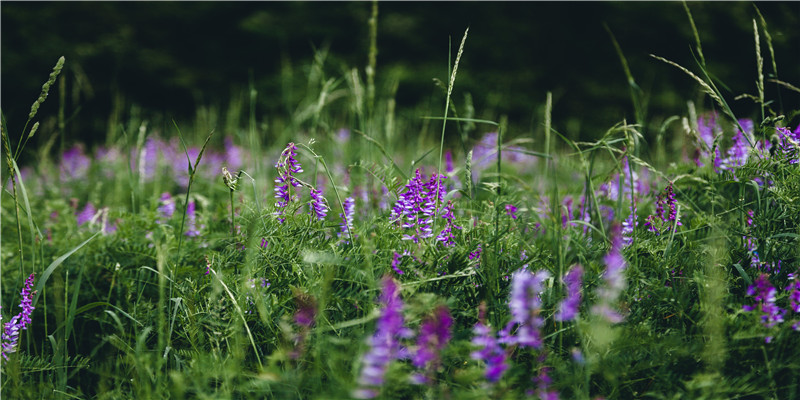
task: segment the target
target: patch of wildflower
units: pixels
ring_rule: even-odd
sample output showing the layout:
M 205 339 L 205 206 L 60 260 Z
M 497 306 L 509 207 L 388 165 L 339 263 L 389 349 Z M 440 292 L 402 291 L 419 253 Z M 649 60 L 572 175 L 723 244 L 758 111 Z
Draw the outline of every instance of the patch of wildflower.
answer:
M 715 172 L 719 173 L 720 171 L 731 170 L 737 167 L 744 165 L 747 161 L 750 145 L 753 141 L 752 136 L 753 128 L 753 124 L 752 120 L 746 119 L 739 119 L 739 125 L 746 130 L 739 129 L 737 124 L 736 133 L 732 139 L 732 144 L 726 152 L 727 157 L 722 157 L 719 147 L 716 148 L 714 162 Z
M 566 286 L 567 296 L 560 304 L 558 309 L 554 317 L 556 321 L 572 321 L 578 314 L 578 310 L 581 299 L 581 289 L 583 272 L 583 268 L 580 264 L 576 264 L 567 272 L 563 278 L 563 280 Z
M 20 294 L 22 298 L 19 307 L 23 309 L 8 322 L 4 324 L 3 330 L 1 335 L 2 351 L 0 354 L 5 360 L 8 360 L 8 354 L 16 352 L 16 348 L 18 343 L 21 330 L 27 330 L 27 327 L 32 321 L 30 317 L 34 308 L 32 304 L 32 300 L 35 293 L 32 289 L 34 280 L 34 274 L 31 274 L 26 280 Z
M 658 235 L 671 230 L 673 225 L 678 226 L 682 226 L 677 210 L 677 201 L 674 192 L 672 183 L 670 182 L 662 194 L 659 194 L 656 199 L 656 211 L 654 215 L 649 215 L 645 222 L 645 226 L 649 231 Z
M 200 236 L 200 232 L 197 225 L 196 206 L 195 201 L 191 200 L 187 205 L 186 210 L 186 230 L 184 234 L 189 237 L 195 237 Z
M 156 222 L 160 224 L 166 223 L 166 220 L 169 220 L 173 216 L 176 209 L 176 205 L 174 200 L 170 193 L 164 192 L 161 196 L 159 201 L 159 205 L 157 209 L 159 216 Z
M 453 221 L 455 217 L 452 211 L 453 205 L 452 201 L 448 201 L 448 202 L 443 208 L 441 217 L 446 220 L 445 227 L 436 238 L 439 241 L 446 247 L 450 247 L 456 244 L 452 241 L 455 237 L 452 232 L 452 228 L 458 229 L 462 229 L 462 227 L 455 225 Z
M 339 214 L 341 219 L 339 237 L 344 239 L 344 243 L 349 243 L 350 236 L 355 237 L 353 233 L 353 223 L 355 212 L 355 199 L 352 197 L 348 197 L 343 201 L 344 214 Z
M 420 239 L 428 238 L 433 236 L 432 225 L 434 218 L 437 213 L 436 206 L 437 202 L 441 202 L 446 190 L 442 180 L 447 177 L 433 173 L 426 183 L 425 176 L 418 168 L 414 175 L 405 186 L 405 191 L 399 195 L 398 200 L 392 209 L 391 220 L 397 222 L 408 232 L 403 235 L 402 239 L 418 243 Z
M 627 286 L 624 274 L 626 267 L 626 263 L 621 252 L 623 245 L 621 235 L 617 232 L 618 228 L 615 228 L 612 232 L 611 248 L 608 254 L 604 258 L 606 269 L 603 274 L 603 284 L 597 290 L 597 295 L 599 303 L 592 307 L 592 313 L 603 318 L 612 323 L 622 322 L 624 316 L 612 306 L 619 296 Z
M 59 166 L 60 174 L 60 178 L 62 182 L 66 182 L 85 179 L 91 165 L 91 159 L 84 153 L 83 146 L 79 144 L 74 146 L 62 154 L 61 161 Z
M 391 277 L 385 276 L 382 280 L 382 288 L 380 298 L 381 311 L 376 326 L 376 331 L 369 340 L 369 349 L 363 357 L 361 372 L 358 380 L 359 388 L 352 393 L 354 398 L 373 398 L 377 396 L 384 381 L 384 375 L 390 363 L 396 359 L 405 358 L 408 351 L 400 345 L 400 339 L 406 339 L 412 336 L 411 330 L 405 327 L 402 311 L 403 303 L 400 297 L 399 286 Z
M 758 304 L 752 305 L 744 305 L 742 310 L 749 311 L 760 311 L 762 324 L 767 328 L 771 328 L 784 321 L 785 310 L 779 307 L 775 304 L 777 291 L 770 282 L 767 274 L 761 273 L 753 284 L 748 287 L 747 292 L 747 296 L 754 296 L 754 301 Z M 764 340 L 768 343 L 772 341 L 772 336 L 767 336 Z
M 290 142 L 280 155 L 279 159 L 275 165 L 278 171 L 278 176 L 275 180 L 276 184 L 274 190 L 277 201 L 275 205 L 276 209 L 274 213 L 281 224 L 286 220 L 282 217 L 284 213 L 290 202 L 292 202 L 297 197 L 291 193 L 291 187 L 300 187 L 301 183 L 294 175 L 303 172 L 302 166 L 296 158 L 297 154 L 295 144 Z
M 521 347 L 532 347 L 538 349 L 542 347 L 543 343 L 540 330 L 545 320 L 540 316 L 542 303 L 540 296 L 544 288 L 542 283 L 550 277 L 549 271 L 543 270 L 532 273 L 527 270 L 518 270 L 512 274 L 511 292 L 509 300 L 509 307 L 512 318 L 508 324 L 500 333 L 500 342 Z M 516 332 L 512 334 L 512 330 L 516 325 Z
M 509 368 L 508 361 L 508 355 L 505 350 L 501 347 L 492 329 L 486 323 L 485 312 L 486 314 L 486 304 L 482 303 L 479 310 L 479 320 L 473 328 L 474 336 L 471 343 L 479 348 L 469 355 L 472 359 L 484 362 L 486 364 L 485 377 L 490 383 L 495 383 L 499 381 L 504 373 Z
M 321 191 L 314 188 L 310 188 L 310 196 L 312 199 L 310 203 L 310 210 L 313 217 L 320 221 L 324 220 L 326 216 L 329 209 L 327 202 Z
M 412 365 L 423 370 L 424 374 L 416 374 L 412 376 L 412 382 L 418 384 L 430 384 L 433 376 L 441 363 L 440 352 L 447 344 L 452 336 L 452 330 L 453 320 L 446 306 L 443 305 L 436 308 L 432 315 L 426 317 L 421 324 L 419 330 L 416 343 L 416 351 L 412 358 Z

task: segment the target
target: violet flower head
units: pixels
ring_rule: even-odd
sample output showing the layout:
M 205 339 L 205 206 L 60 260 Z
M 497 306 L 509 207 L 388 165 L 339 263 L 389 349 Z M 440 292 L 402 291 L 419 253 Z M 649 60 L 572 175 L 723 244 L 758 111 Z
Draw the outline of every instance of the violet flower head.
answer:
M 310 196 L 312 199 L 310 205 L 311 213 L 317 220 L 322 221 L 326 216 L 329 209 L 327 202 L 321 191 L 311 187 L 310 192 Z
M 341 231 L 338 236 L 343 238 L 356 237 L 353 233 L 353 221 L 355 213 L 355 199 L 352 197 L 348 197 L 343 201 L 344 214 L 338 214 L 342 220 L 340 224 Z M 344 243 L 349 243 L 349 239 L 344 239 Z
M 581 299 L 581 289 L 583 272 L 583 268 L 580 264 L 576 264 L 567 272 L 563 279 L 567 289 L 567 296 L 560 304 L 554 318 L 558 321 L 571 321 L 578 315 L 578 311 Z
M 176 209 L 176 204 L 170 193 L 164 192 L 160 198 L 160 204 L 157 210 L 159 213 L 159 218 L 156 223 L 165 223 L 165 220 L 169 220 L 173 215 Z
M 540 330 L 545 320 L 540 316 L 542 303 L 540 295 L 544 289 L 543 283 L 550 277 L 550 273 L 544 269 L 532 274 L 526 270 L 518 270 L 512 274 L 511 292 L 509 300 L 509 309 L 513 318 L 500 334 L 500 343 L 516 344 L 522 347 L 533 347 L 539 350 L 543 344 Z M 516 324 L 517 328 L 516 333 L 512 335 L 511 330 Z
M 391 265 L 392 269 L 399 275 L 403 275 L 405 273 L 400 268 L 401 261 L 404 254 L 401 254 L 394 251 L 393 258 Z
M 411 240 L 416 244 L 421 239 L 428 238 L 433 236 L 431 225 L 437 212 L 436 207 L 437 201 L 441 202 L 446 190 L 442 180 L 447 177 L 435 173 L 431 175 L 430 179 L 426 184 L 424 174 L 418 168 L 414 175 L 405 186 L 406 190 L 398 196 L 398 200 L 392 210 L 391 219 L 398 222 L 408 233 L 403 235 L 402 240 Z
M 88 202 L 85 206 L 82 211 L 76 213 L 76 217 L 78 226 L 82 225 L 92 220 L 97 212 L 97 211 L 91 202 Z
M 505 207 L 506 214 L 512 218 L 512 219 L 516 219 L 519 217 L 515 214 L 517 210 L 517 207 L 511 204 L 506 204 Z
M 615 232 L 619 228 L 615 228 L 612 232 L 612 240 L 610 252 L 603 258 L 607 268 L 603 274 L 603 284 L 597 290 L 597 294 L 599 302 L 592 309 L 592 313 L 602 317 L 612 323 L 622 322 L 624 316 L 611 306 L 625 289 L 627 285 L 625 280 L 624 271 L 626 268 L 626 263 L 621 251 L 623 246 L 621 236 Z
M 303 172 L 302 166 L 296 158 L 296 147 L 294 143 L 289 143 L 280 156 L 275 166 L 278 170 L 278 176 L 275 180 L 276 184 L 274 190 L 277 201 L 275 205 L 276 209 L 274 213 L 281 224 L 286 220 L 282 216 L 288 206 L 297 196 L 291 194 L 291 187 L 297 187 L 302 186 L 300 182 L 294 175 Z
M 186 231 L 184 234 L 189 237 L 194 237 L 201 236 L 197 226 L 196 218 L 196 205 L 194 201 L 189 201 L 189 202 L 186 208 Z
M 91 165 L 91 159 L 84 153 L 83 146 L 79 144 L 74 146 L 63 153 L 59 167 L 60 171 L 60 177 L 62 182 L 77 180 L 81 180 L 85 178 Z
M 474 326 L 473 331 L 475 334 L 471 343 L 479 348 L 470 354 L 470 358 L 486 363 L 485 377 L 489 382 L 494 383 L 498 382 L 504 373 L 509 367 L 507 361 L 508 355 L 500 345 L 491 328 L 486 325 L 485 318 L 485 304 L 482 304 L 479 316 L 479 322 Z
M 446 223 L 445 227 L 436 238 L 439 241 L 446 247 L 450 247 L 455 244 L 453 240 L 455 237 L 452 232 L 452 228 L 459 229 L 463 228 L 454 224 L 454 215 L 452 211 L 453 207 L 451 199 L 443 208 L 441 217 L 445 219 Z
M 241 169 L 242 165 L 242 149 L 238 146 L 233 143 L 233 137 L 227 136 L 224 141 L 224 159 L 225 163 L 229 169 L 233 170 L 237 170 Z
M 381 312 L 376 325 L 376 331 L 369 341 L 370 350 L 363 356 L 361 373 L 358 380 L 359 388 L 353 393 L 353 397 L 360 398 L 373 398 L 377 396 L 384 381 L 385 372 L 392 361 L 405 357 L 407 352 L 400 344 L 400 339 L 412 337 L 412 331 L 405 327 L 402 311 L 403 303 L 400 297 L 398 284 L 387 275 L 382 281 L 382 289 L 379 301 L 381 306 Z
M 790 284 L 786 287 L 786 291 L 790 292 L 789 299 L 790 297 L 790 309 L 795 313 L 800 313 L 800 279 L 794 274 L 788 274 L 791 280 Z
M 754 296 L 754 300 L 758 303 L 755 305 L 744 305 L 743 308 L 746 311 L 751 311 L 760 310 L 762 323 L 765 327 L 770 328 L 784 321 L 783 317 L 787 310 L 782 309 L 775 304 L 777 291 L 770 282 L 767 274 L 761 273 L 754 283 L 748 287 L 747 296 Z
M 23 309 L 8 322 L 4 325 L 2 333 L 0 333 L 0 343 L 2 343 L 2 349 L 0 354 L 4 359 L 8 360 L 7 354 L 15 352 L 21 330 L 27 330 L 27 327 L 32 321 L 30 317 L 34 308 L 32 304 L 32 300 L 35 293 L 32 289 L 34 280 L 34 274 L 31 274 L 26 280 L 23 288 L 20 294 L 22 298 L 19 307 Z
M 416 375 L 413 379 L 416 384 L 430 383 L 430 376 L 434 374 L 440 363 L 440 352 L 447 344 L 452 336 L 452 328 L 453 320 L 446 306 L 439 306 L 432 315 L 425 318 L 421 324 L 419 334 L 417 338 L 417 349 L 412 358 L 412 364 L 418 368 L 424 369 L 427 373 Z

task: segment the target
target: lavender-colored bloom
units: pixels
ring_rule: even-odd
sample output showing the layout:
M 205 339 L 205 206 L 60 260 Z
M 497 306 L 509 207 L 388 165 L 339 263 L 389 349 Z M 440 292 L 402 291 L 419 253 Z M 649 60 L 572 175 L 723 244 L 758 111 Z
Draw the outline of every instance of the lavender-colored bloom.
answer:
M 2 350 L 0 354 L 4 359 L 8 360 L 7 354 L 15 352 L 19 337 L 20 330 L 27 330 L 27 327 L 32 321 L 30 317 L 34 308 L 31 302 L 36 291 L 32 291 L 34 279 L 34 274 L 31 274 L 26 280 L 23 288 L 20 294 L 22 299 L 19 305 L 22 311 L 13 317 L 9 322 L 5 324 L 1 336 Z
M 532 274 L 526 270 L 518 270 L 512 275 L 511 292 L 509 300 L 509 309 L 513 318 L 500 334 L 500 343 L 516 344 L 522 347 L 533 347 L 539 349 L 543 344 L 541 337 L 540 329 L 545 321 L 540 315 L 542 305 L 540 295 L 543 290 L 543 282 L 550 277 L 550 273 L 544 269 Z M 512 335 L 511 330 L 516 324 L 517 328 L 516 333 Z
M 478 244 L 475 251 L 469 253 L 468 258 L 470 260 L 479 260 L 481 256 L 482 250 L 482 245 Z
M 176 209 L 176 204 L 170 193 L 164 192 L 160 198 L 160 204 L 157 210 L 159 213 L 159 218 L 156 223 L 165 223 L 165 220 L 169 220 L 173 215 Z
M 491 132 L 484 135 L 482 139 L 473 148 L 473 161 L 472 166 L 474 171 L 478 173 L 483 170 L 497 163 L 497 148 L 498 134 L 495 132 Z M 529 165 L 535 162 L 536 157 L 526 154 L 524 148 L 517 146 L 503 146 L 502 155 L 503 161 L 510 163 L 524 166 Z
M 579 264 L 575 264 L 566 274 L 563 279 L 567 289 L 567 297 L 560 303 L 559 308 L 555 315 L 555 319 L 558 321 L 568 321 L 572 320 L 577 316 L 581 298 L 581 288 L 583 272 L 583 267 Z
M 632 244 L 633 240 L 633 233 L 636 226 L 638 226 L 636 202 L 631 203 L 630 213 L 627 218 L 623 221 L 622 225 L 622 229 L 620 233 L 621 237 L 621 242 L 624 246 L 628 246 Z
M 664 190 L 664 193 L 658 195 L 656 199 L 656 211 L 655 215 L 649 215 L 645 223 L 645 228 L 659 236 L 663 231 L 668 232 L 672 229 L 673 224 L 677 226 L 682 226 L 677 211 L 677 202 L 671 181 Z
M 224 141 L 224 150 L 225 148 L 224 159 L 225 163 L 230 170 L 240 170 L 243 164 L 242 159 L 242 152 L 241 148 L 233 143 L 233 137 L 227 136 Z
M 286 220 L 282 216 L 287 206 L 296 196 L 292 196 L 290 187 L 298 187 L 302 185 L 294 175 L 303 172 L 302 166 L 296 158 L 296 148 L 295 144 L 290 142 L 281 154 L 275 166 L 278 170 L 278 176 L 275 180 L 275 198 L 279 201 L 275 204 L 276 210 L 274 213 L 281 224 Z
M 189 201 L 186 210 L 186 220 L 187 226 L 186 230 L 185 235 L 189 237 L 196 237 L 201 235 L 197 227 L 196 218 L 196 206 L 194 201 Z
M 612 231 L 612 238 L 611 249 L 604 259 L 606 265 L 606 269 L 603 275 L 603 285 L 597 289 L 597 294 L 599 301 L 592 309 L 593 314 L 603 317 L 610 322 L 615 323 L 621 322 L 625 317 L 612 307 L 612 303 L 616 301 L 619 296 L 626 287 L 624 272 L 626 268 L 626 263 L 621 252 L 623 246 L 621 236 L 617 233 Z
M 262 247 L 260 248 L 266 249 L 268 245 L 268 240 L 267 242 L 266 238 L 262 238 L 260 246 Z
M 767 274 L 761 273 L 752 286 L 748 286 L 747 296 L 754 296 L 754 300 L 759 303 L 756 305 L 744 305 L 743 308 L 746 311 L 753 311 L 757 309 L 761 311 L 761 315 L 762 323 L 765 327 L 770 328 L 784 321 L 783 317 L 787 310 L 782 309 L 775 304 L 777 291 L 770 282 Z
M 347 197 L 343 203 L 344 214 L 338 214 L 342 220 L 340 224 L 341 233 L 339 233 L 339 237 L 348 238 L 352 235 L 352 237 L 356 237 L 353 233 L 353 221 L 355 213 L 355 199 L 352 197 Z M 349 239 L 345 239 L 344 242 L 349 243 Z
M 83 145 L 76 145 L 63 153 L 59 167 L 60 171 L 60 177 L 62 182 L 85 179 L 91 164 L 90 158 L 84 154 Z
M 506 214 L 512 218 L 512 219 L 516 219 L 519 217 L 515 214 L 517 210 L 517 207 L 511 204 L 506 204 L 505 208 Z
M 384 382 L 384 376 L 388 366 L 392 361 L 406 356 L 406 350 L 400 345 L 400 339 L 411 337 L 412 332 L 404 326 L 404 319 L 402 313 L 403 303 L 400 297 L 398 284 L 391 278 L 387 276 L 382 279 L 382 289 L 380 298 L 381 314 L 376 325 L 376 331 L 369 341 L 370 349 L 364 356 L 362 360 L 363 366 L 358 380 L 359 388 L 352 395 L 357 398 L 372 398 L 376 396 Z
M 91 202 L 90 202 L 85 205 L 82 211 L 76 213 L 76 217 L 78 226 L 82 225 L 87 222 L 90 222 L 94 217 L 97 211 Z
M 417 349 L 412 358 L 412 364 L 416 367 L 426 370 L 426 374 L 415 375 L 414 382 L 419 384 L 426 383 L 430 383 L 430 376 L 434 373 L 440 362 L 440 352 L 448 343 L 452 335 L 451 329 L 452 329 L 453 320 L 446 306 L 439 306 L 432 315 L 425 318 L 421 324 L 419 334 L 417 338 Z
M 785 290 L 790 292 L 789 299 L 790 297 L 790 309 L 796 313 L 800 313 L 800 279 L 797 278 L 795 274 L 789 274 L 789 278 L 793 281 L 787 286 Z
M 326 216 L 329 209 L 326 200 L 321 191 L 311 187 L 310 191 L 310 195 L 312 199 L 310 203 L 310 207 L 312 214 L 317 220 L 322 221 Z
M 450 247 L 454 245 L 453 239 L 455 238 L 452 232 L 452 228 L 459 229 L 463 228 L 454 224 L 454 216 L 452 211 L 453 205 L 452 201 L 449 201 L 443 209 L 442 218 L 446 220 L 446 225 L 445 227 L 436 238 L 438 241 L 442 242 L 445 247 Z
M 694 156 L 694 161 L 698 167 L 704 166 L 703 159 L 708 159 L 711 153 L 710 152 L 713 147 L 716 136 L 722 134 L 722 129 L 717 123 L 717 113 L 711 113 L 707 115 L 698 117 L 697 124 L 700 141 Z
M 508 354 L 502 349 L 491 328 L 486 325 L 484 316 L 485 312 L 485 305 L 482 304 L 478 323 L 474 326 L 473 331 L 475 335 L 470 343 L 480 348 L 470 354 L 470 358 L 485 362 L 486 366 L 485 376 L 488 381 L 494 383 L 498 382 L 504 373 L 509 367 L 507 362 Z
M 400 269 L 401 260 L 403 256 L 404 255 L 399 253 L 395 252 L 394 252 L 392 261 L 391 266 L 395 272 L 399 275 L 403 275 L 404 273 L 405 272 Z
M 731 170 L 737 167 L 744 165 L 747 159 L 750 146 L 749 143 L 748 138 L 752 137 L 753 124 L 751 120 L 739 120 L 739 123 L 745 128 L 745 132 L 744 132 L 737 128 L 737 132 L 732 139 L 732 145 L 727 151 L 727 157 L 723 158 L 719 157 L 719 149 L 717 149 L 717 158 L 715 161 L 715 172 L 719 172 L 723 170 Z
M 433 236 L 431 225 L 437 212 L 436 207 L 437 202 L 441 202 L 446 190 L 445 186 L 441 181 L 447 177 L 433 173 L 427 183 L 421 170 L 417 169 L 414 175 L 405 186 L 406 190 L 400 195 L 392 210 L 391 220 L 399 222 L 403 228 L 411 232 L 403 235 L 402 240 L 411 240 L 416 244 L 421 239 L 428 238 Z

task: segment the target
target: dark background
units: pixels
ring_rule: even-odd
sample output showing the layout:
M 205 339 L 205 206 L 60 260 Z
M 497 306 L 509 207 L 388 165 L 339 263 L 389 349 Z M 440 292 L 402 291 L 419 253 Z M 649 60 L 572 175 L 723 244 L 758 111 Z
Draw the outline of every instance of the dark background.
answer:
M 2 17 L 2 109 L 13 137 L 21 130 L 30 109 L 58 56 L 66 55 L 66 108 L 69 136 L 74 140 L 101 141 L 115 98 L 173 119 L 191 118 L 199 106 L 214 104 L 224 109 L 227 100 L 246 91 L 251 75 L 259 92 L 258 115 L 287 114 L 280 67 L 291 66 L 296 80 L 317 49 L 329 46 L 328 64 L 332 75 L 340 76 L 350 67 L 364 68 L 367 62 L 370 2 L 4 2 L 0 6 Z M 379 4 L 377 82 L 380 96 L 389 76 L 399 79 L 398 108 L 441 110 L 441 91 L 434 87 L 432 78 L 447 79 L 448 40 L 452 41 L 453 58 L 466 26 L 471 27 L 458 75 L 454 99 L 463 105 L 463 93 L 471 93 L 478 117 L 495 119 L 508 114 L 511 125 L 525 130 L 537 123 L 547 91 L 554 92 L 554 125 L 582 138 L 594 138 L 622 119 L 634 120 L 627 79 L 604 23 L 615 34 L 636 80 L 648 98 L 648 119 L 653 121 L 677 114 L 686 115 L 686 100 L 703 101 L 694 82 L 679 70 L 648 57 L 651 53 L 670 59 L 698 73 L 693 35 L 681 2 L 532 2 L 383 2 Z M 724 84 L 723 93 L 741 117 L 756 117 L 757 109 L 750 100 L 732 100 L 741 93 L 755 94 L 756 66 L 752 21 L 757 15 L 752 2 L 689 2 L 700 35 L 709 70 Z M 773 40 L 780 79 L 800 87 L 800 2 L 757 2 Z M 774 108 L 786 111 L 799 108 L 799 95 L 767 83 L 767 98 L 775 99 Z M 57 84 L 37 118 L 56 115 L 58 104 Z M 765 38 L 761 35 L 766 74 L 773 70 Z

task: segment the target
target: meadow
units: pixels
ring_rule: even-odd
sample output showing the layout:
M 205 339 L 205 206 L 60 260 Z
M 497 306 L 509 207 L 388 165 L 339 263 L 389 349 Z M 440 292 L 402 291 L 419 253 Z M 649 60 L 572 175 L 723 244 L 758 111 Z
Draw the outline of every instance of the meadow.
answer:
M 285 115 L 261 120 L 255 107 L 258 87 L 226 110 L 198 109 L 195 122 L 156 121 L 136 111 L 109 119 L 114 128 L 104 142 L 91 147 L 38 129 L 39 107 L 53 91 L 66 60 L 60 58 L 32 107 L 23 132 L 9 132 L 3 116 L 2 269 L 2 396 L 11 399 L 73 398 L 322 399 L 359 398 L 412 399 L 718 399 L 800 399 L 800 106 L 781 102 L 780 92 L 800 92 L 795 83 L 781 81 L 766 22 L 754 11 L 751 61 L 759 67 L 752 92 L 737 99 L 755 104 L 756 116 L 735 115 L 729 104 L 733 99 L 706 68 L 700 37 L 696 34 L 697 65 L 678 65 L 655 54 L 653 62 L 681 70 L 697 87 L 698 98 L 686 101 L 686 113 L 659 120 L 648 120 L 644 95 L 617 44 L 621 65 L 628 79 L 635 118 L 609 127 L 594 141 L 575 141 L 561 133 L 552 119 L 552 94 L 541 93 L 544 106 L 529 132 L 511 130 L 508 119 L 480 120 L 469 97 L 458 92 L 459 61 L 469 49 L 469 29 L 453 45 L 447 80 L 436 80 L 445 103 L 426 110 L 397 110 L 392 87 L 376 84 L 374 29 L 367 66 L 332 74 L 323 51 L 303 69 L 304 89 Z M 38 149 L 25 147 L 30 137 L 50 135 Z

